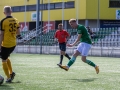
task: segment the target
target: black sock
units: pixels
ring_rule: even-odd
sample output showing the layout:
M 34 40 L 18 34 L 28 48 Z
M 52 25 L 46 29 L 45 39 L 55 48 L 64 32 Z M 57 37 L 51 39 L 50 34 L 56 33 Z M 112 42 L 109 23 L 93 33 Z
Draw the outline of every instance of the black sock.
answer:
M 71 58 L 66 52 L 65 56 L 70 60 Z
M 63 59 L 63 55 L 60 55 L 60 64 L 62 64 Z

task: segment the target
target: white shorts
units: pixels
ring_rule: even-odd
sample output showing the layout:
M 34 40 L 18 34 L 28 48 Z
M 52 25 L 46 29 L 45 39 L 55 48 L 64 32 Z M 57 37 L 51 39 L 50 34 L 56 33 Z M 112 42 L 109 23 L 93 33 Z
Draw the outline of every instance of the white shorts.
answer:
M 79 44 L 77 48 L 77 49 L 80 53 L 82 56 L 87 56 L 89 52 L 89 51 L 91 48 L 91 44 L 88 44 L 83 42 Z

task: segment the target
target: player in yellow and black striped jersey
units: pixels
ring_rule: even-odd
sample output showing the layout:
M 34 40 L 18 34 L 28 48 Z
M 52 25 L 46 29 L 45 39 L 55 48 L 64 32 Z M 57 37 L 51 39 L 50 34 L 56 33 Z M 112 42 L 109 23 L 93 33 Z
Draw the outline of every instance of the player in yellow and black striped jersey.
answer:
M 16 36 L 18 35 L 20 39 L 19 23 L 17 19 L 12 16 L 11 17 L 11 13 L 12 11 L 10 6 L 5 6 L 4 9 L 4 13 L 6 17 L 5 18 L 1 20 L 0 25 L 1 34 L 0 37 L 1 41 L 0 39 L 0 43 L 1 47 L 0 45 L 1 52 L 2 64 L 4 72 L 7 77 L 6 83 L 7 81 L 8 83 L 12 81 L 14 79 L 15 73 L 13 72 L 11 62 L 9 58 L 8 58 L 15 48 L 16 46 Z

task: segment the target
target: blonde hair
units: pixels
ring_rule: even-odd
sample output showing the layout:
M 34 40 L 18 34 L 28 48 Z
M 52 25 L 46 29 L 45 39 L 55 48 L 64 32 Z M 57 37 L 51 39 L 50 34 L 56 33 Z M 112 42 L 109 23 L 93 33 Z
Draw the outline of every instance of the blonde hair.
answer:
M 12 11 L 11 6 L 4 6 L 4 12 L 6 13 L 10 13 Z
M 69 23 L 74 22 L 76 22 L 76 19 L 71 19 L 70 18 Z

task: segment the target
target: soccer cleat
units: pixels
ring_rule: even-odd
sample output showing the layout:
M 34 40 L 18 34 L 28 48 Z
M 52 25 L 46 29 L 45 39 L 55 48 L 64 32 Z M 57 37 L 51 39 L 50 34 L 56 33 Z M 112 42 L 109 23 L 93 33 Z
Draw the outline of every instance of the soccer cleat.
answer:
M 61 65 L 63 64 L 57 64 L 61 69 Z
M 6 83 L 11 83 L 12 82 L 11 78 L 10 78 L 6 80 Z
M 66 66 L 64 66 L 60 65 L 61 68 L 67 71 L 70 69 Z
M 58 65 L 57 63 L 58 66 L 63 65 L 59 63 Z
M 99 72 L 99 66 L 95 66 L 96 73 L 98 74 Z
M 13 71 L 11 75 L 10 73 L 11 80 L 13 80 L 16 74 L 15 74 Z

